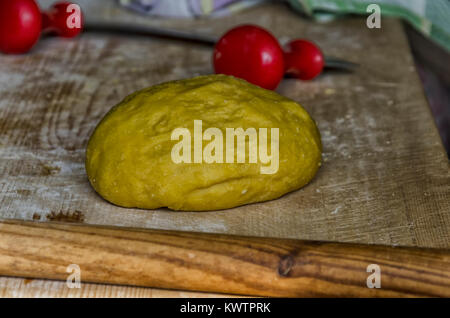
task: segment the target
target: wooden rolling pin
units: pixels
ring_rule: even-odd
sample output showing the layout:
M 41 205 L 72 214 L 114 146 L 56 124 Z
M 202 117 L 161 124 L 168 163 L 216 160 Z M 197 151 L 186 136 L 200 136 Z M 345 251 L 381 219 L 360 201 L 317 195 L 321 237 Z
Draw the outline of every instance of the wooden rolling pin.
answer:
M 198 233 L 67 224 L 14 221 L 0 221 L 0 275 L 67 280 L 69 273 L 65 271 L 70 264 L 78 264 L 81 270 L 81 282 L 94 282 L 213 292 L 263 296 L 299 297 L 322 296 L 330 297 L 351 296 L 377 297 L 390 296 L 441 296 L 450 297 L 450 251 L 446 250 L 303 241 L 287 239 L 264 238 Z M 369 264 L 378 264 L 380 271 L 381 288 L 367 288 L 367 278 L 374 273 L 366 272 Z

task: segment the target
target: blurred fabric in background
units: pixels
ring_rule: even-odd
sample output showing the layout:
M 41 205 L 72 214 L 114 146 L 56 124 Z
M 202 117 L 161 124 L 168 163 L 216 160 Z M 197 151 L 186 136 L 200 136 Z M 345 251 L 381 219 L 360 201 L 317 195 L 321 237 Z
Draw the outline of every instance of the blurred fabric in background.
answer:
M 120 4 L 141 13 L 159 16 L 186 18 L 192 18 L 208 16 L 214 17 L 226 15 L 267 1 L 268 0 L 186 0 L 119 0 Z
M 450 1 L 445 0 L 347 0 L 278 0 L 278 2 L 288 2 L 293 9 L 319 21 L 324 21 L 350 14 L 367 14 L 367 8 L 369 4 L 380 4 L 383 16 L 393 16 L 401 18 L 408 22 L 425 35 L 450 50 Z M 119 0 L 120 4 L 141 13 L 160 16 L 191 18 L 208 16 L 213 17 L 226 15 L 271 0 Z

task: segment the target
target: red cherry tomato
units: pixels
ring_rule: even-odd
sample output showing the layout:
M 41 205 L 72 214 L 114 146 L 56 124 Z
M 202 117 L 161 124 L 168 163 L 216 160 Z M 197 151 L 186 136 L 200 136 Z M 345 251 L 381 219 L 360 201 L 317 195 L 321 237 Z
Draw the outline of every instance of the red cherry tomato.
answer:
M 30 50 L 39 38 L 41 30 L 41 14 L 37 3 L 33 0 L 0 0 L 0 51 L 11 54 L 24 53 Z
M 242 25 L 229 30 L 226 34 L 221 37 L 215 46 L 213 56 L 214 72 L 233 76 L 244 79 L 251 83 L 267 89 L 275 89 L 283 78 L 284 70 L 283 51 L 275 37 L 263 28 L 252 25 Z
M 81 32 L 83 27 L 84 19 L 83 15 L 79 7 L 70 7 L 73 3 L 64 1 L 55 3 L 47 13 L 43 13 L 43 28 L 47 31 L 53 32 L 57 34 L 62 37 L 71 38 L 77 36 Z
M 306 40 L 300 39 L 291 41 L 287 44 L 285 54 L 285 66 L 287 74 L 303 80 L 310 80 L 316 77 L 322 72 L 324 65 L 324 58 L 322 53 L 318 46 Z

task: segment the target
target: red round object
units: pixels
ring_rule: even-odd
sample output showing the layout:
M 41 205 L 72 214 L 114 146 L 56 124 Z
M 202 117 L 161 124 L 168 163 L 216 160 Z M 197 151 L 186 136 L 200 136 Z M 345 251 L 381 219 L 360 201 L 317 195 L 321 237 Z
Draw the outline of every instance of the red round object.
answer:
M 47 31 L 53 32 L 62 37 L 71 38 L 77 36 L 81 32 L 83 28 L 84 18 L 81 10 L 79 6 L 69 2 L 63 1 L 55 3 L 47 13 L 43 13 L 43 28 Z
M 0 51 L 5 53 L 14 54 L 24 53 L 30 50 L 40 37 L 41 29 L 41 15 L 40 10 L 37 4 L 34 0 L 0 0 Z
M 244 79 L 251 83 L 267 89 L 275 89 L 283 78 L 284 72 L 283 52 L 276 38 L 263 28 L 253 25 L 242 25 L 229 30 L 226 34 L 221 37 L 215 46 L 213 56 L 214 72 L 233 76 Z
M 316 77 L 322 72 L 324 65 L 324 57 L 319 47 L 309 41 L 301 39 L 290 41 L 286 46 L 285 55 L 284 54 L 286 74 L 304 80 L 310 80 Z

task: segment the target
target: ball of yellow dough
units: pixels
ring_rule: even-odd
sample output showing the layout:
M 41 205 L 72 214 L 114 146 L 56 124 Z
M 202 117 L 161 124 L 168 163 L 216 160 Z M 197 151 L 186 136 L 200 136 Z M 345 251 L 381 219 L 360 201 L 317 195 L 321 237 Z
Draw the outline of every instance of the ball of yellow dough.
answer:
M 119 206 L 151 209 L 166 207 L 174 210 L 199 211 L 225 209 L 256 202 L 271 200 L 298 189 L 310 182 L 320 167 L 321 157 L 321 144 L 320 135 L 315 123 L 306 111 L 297 103 L 272 91 L 266 90 L 230 76 L 220 75 L 209 75 L 160 84 L 136 92 L 111 109 L 97 126 L 88 143 L 86 154 L 86 168 L 89 181 L 98 194 L 108 201 Z M 244 132 L 256 131 L 256 148 L 249 135 L 243 140 L 245 162 L 238 161 L 238 139 L 231 135 L 230 140 L 234 139 L 234 148 L 226 140 L 227 128 L 242 128 Z M 259 153 L 265 142 L 268 156 L 273 151 L 271 161 Z M 190 139 L 185 135 L 173 136 L 177 128 L 190 135 Z M 198 138 L 198 123 L 201 123 L 202 140 Z M 209 134 L 210 140 L 204 136 L 208 129 L 217 135 Z M 276 143 L 276 133 L 272 128 L 278 128 L 278 143 Z M 256 162 L 254 156 L 251 163 L 250 152 L 257 155 Z M 261 128 L 267 128 L 266 140 Z M 187 153 L 187 146 L 190 141 L 191 152 Z M 222 158 L 220 158 L 220 143 L 222 143 Z M 227 151 L 233 150 L 231 154 L 226 159 Z M 278 153 L 278 167 L 276 162 L 275 153 Z M 196 136 L 194 130 L 195 122 L 197 127 Z

